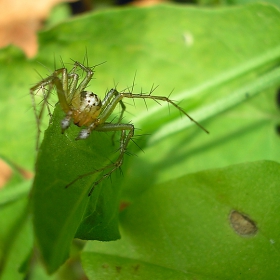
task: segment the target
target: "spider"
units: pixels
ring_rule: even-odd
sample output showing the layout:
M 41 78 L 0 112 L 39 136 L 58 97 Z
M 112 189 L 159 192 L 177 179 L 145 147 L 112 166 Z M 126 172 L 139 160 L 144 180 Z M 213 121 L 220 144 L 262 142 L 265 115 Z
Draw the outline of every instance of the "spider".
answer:
M 81 63 L 75 60 L 73 68 L 69 72 L 65 67 L 55 70 L 51 75 L 34 85 L 30 90 L 33 102 L 37 124 L 39 128 L 44 105 L 47 105 L 49 116 L 51 113 L 48 104 L 48 98 L 53 87 L 55 87 L 60 105 L 66 116 L 61 121 L 61 132 L 63 133 L 68 129 L 72 122 L 79 127 L 83 127 L 75 139 L 78 140 L 84 140 L 88 138 L 92 131 L 105 132 L 121 132 L 119 154 L 115 162 L 99 169 L 82 175 L 78 177 L 66 186 L 66 188 L 73 184 L 78 180 L 86 176 L 109 169 L 107 173 L 102 175 L 98 180 L 94 182 L 92 187 L 88 195 L 90 196 L 96 185 L 109 176 L 122 165 L 125 152 L 130 141 L 134 134 L 134 124 L 121 123 L 122 118 L 126 107 L 122 101 L 124 98 L 137 99 L 151 99 L 157 101 L 164 101 L 171 104 L 207 133 L 210 133 L 183 110 L 183 109 L 167 97 L 163 96 L 158 96 L 152 95 L 152 91 L 148 94 L 137 94 L 130 92 L 120 92 L 113 88 L 106 94 L 104 99 L 102 100 L 93 92 L 85 90 L 92 78 L 94 73 L 93 69 L 98 65 L 91 67 L 85 66 Z M 37 113 L 35 107 L 35 94 L 41 89 L 43 93 L 43 105 L 41 111 Z M 121 106 L 121 112 L 119 117 L 117 123 L 106 122 L 118 104 Z M 79 69 L 86 73 L 84 78 L 80 77 L 77 73 Z M 39 140 L 37 138 L 37 149 Z M 38 128 L 38 135 L 40 131 Z M 48 87 L 47 91 L 44 90 Z

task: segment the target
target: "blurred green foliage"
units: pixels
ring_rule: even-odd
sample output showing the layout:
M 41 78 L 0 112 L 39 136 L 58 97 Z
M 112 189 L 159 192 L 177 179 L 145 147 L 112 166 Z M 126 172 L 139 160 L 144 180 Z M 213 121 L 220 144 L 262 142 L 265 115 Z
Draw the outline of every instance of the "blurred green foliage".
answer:
M 118 226 L 122 237 L 120 241 L 111 242 L 89 241 L 82 255 L 82 263 L 89 279 L 130 279 L 134 277 L 141 279 L 217 279 L 270 279 L 279 273 L 278 251 L 279 197 L 277 182 L 279 175 L 279 137 L 276 128 L 279 124 L 279 111 L 275 95 L 280 83 L 280 40 L 279 36 L 280 16 L 278 8 L 265 4 L 258 4 L 208 9 L 169 4 L 144 8 L 131 7 L 104 10 L 67 20 L 39 34 L 40 49 L 36 59 L 28 60 L 13 46 L 0 51 L 2 93 L 0 97 L 0 114 L 2 118 L 0 144 L 2 156 L 19 166 L 32 171 L 35 155 L 36 127 L 28 89 L 34 84 L 61 66 L 60 57 L 67 68 L 71 68 L 71 59 L 83 62 L 86 51 L 90 66 L 107 61 L 98 67 L 89 89 L 101 97 L 116 84 L 120 90 L 131 86 L 136 71 L 135 92 L 148 92 L 153 85 L 160 85 L 154 94 L 168 96 L 172 91 L 171 98 L 211 132 L 209 136 L 167 104 L 147 103 L 148 111 L 143 101 L 127 102 L 127 111 L 124 122 L 133 122 L 139 135 L 129 147 L 129 152 L 138 155 L 125 157 L 122 173 L 115 172 L 109 180 L 103 181 L 89 198 L 86 194 L 96 178 L 89 176 L 67 189 L 63 188 L 72 178 L 115 159 L 118 146 L 111 146 L 111 134 L 93 133 L 87 141 L 74 141 L 80 128 L 73 126 L 62 136 L 59 127 L 63 114 L 58 104 L 40 149 L 31 200 L 28 193 L 31 184 L 19 176 L 1 191 L 0 204 L 2 216 L 0 238 L 0 274 L 3 279 L 22 279 L 23 275 L 17 272 L 18 267 L 30 279 L 49 279 L 37 262 L 33 248 L 33 238 L 48 272 L 55 272 L 71 254 L 73 260 L 77 254 L 69 252 L 74 237 L 110 241 L 119 237 Z M 256 236 L 246 237 L 238 235 L 230 225 L 229 214 L 232 209 L 249 216 L 256 224 L 258 229 Z M 51 278 L 64 279 L 61 271 L 71 269 L 67 263 Z M 32 210 L 32 221 L 29 216 L 27 206 Z M 119 215 L 119 205 L 126 207 Z M 31 227 L 33 221 L 35 239 Z

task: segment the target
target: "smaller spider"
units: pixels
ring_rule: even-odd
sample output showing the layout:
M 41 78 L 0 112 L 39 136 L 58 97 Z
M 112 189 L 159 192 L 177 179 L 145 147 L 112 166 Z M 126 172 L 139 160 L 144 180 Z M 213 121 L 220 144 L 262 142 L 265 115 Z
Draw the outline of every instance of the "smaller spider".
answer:
M 75 60 L 73 69 L 69 73 L 65 67 L 54 71 L 52 75 L 42 80 L 29 90 L 33 99 L 33 104 L 35 109 L 35 95 L 37 91 L 41 89 L 43 93 L 43 105 L 39 114 L 35 111 L 38 128 L 39 127 L 44 105 L 47 105 L 50 116 L 51 114 L 48 104 L 48 100 L 52 88 L 55 87 L 61 108 L 65 112 L 65 116 L 61 123 L 62 134 L 70 126 L 71 122 L 80 127 L 84 127 L 76 138 L 76 140 L 83 140 L 89 137 L 92 131 L 107 132 L 121 132 L 120 147 L 120 154 L 115 162 L 99 169 L 80 176 L 66 186 L 68 187 L 80 179 L 86 176 L 109 169 L 111 169 L 94 183 L 88 195 L 90 196 L 95 186 L 111 174 L 122 165 L 125 152 L 130 141 L 134 134 L 134 128 L 133 124 L 129 124 L 121 123 L 124 112 L 126 108 L 122 100 L 123 98 L 142 99 L 148 99 L 164 101 L 171 104 L 207 133 L 210 133 L 192 118 L 180 107 L 167 97 L 161 96 L 155 96 L 151 94 L 137 94 L 130 92 L 119 92 L 115 89 L 111 89 L 102 101 L 95 93 L 85 90 L 91 80 L 94 73 L 93 68 L 87 67 Z M 122 109 L 120 116 L 117 123 L 106 122 L 118 104 L 120 104 Z M 79 84 L 80 77 L 77 73 L 78 68 L 87 73 Z M 48 88 L 47 92 L 44 91 L 47 86 Z

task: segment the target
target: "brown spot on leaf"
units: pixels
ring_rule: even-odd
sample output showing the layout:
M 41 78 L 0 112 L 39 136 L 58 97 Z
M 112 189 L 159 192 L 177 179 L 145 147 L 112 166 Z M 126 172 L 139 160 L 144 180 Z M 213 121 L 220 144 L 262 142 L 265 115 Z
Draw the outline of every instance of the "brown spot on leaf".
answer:
M 130 204 L 129 202 L 122 201 L 120 204 L 119 210 L 120 212 L 127 208 Z
M 229 216 L 229 220 L 232 227 L 236 233 L 242 236 L 247 237 L 253 236 L 257 233 L 258 229 L 255 222 L 252 220 L 246 215 L 239 212 L 235 210 L 232 210 Z
M 109 265 L 107 263 L 103 263 L 105 264 L 102 264 L 102 268 L 107 269 L 109 268 Z

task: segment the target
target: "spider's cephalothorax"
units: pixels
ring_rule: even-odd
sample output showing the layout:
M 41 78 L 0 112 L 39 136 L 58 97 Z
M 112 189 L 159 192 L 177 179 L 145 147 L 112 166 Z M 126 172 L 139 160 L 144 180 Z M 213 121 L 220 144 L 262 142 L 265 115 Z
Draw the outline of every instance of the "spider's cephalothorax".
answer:
M 55 86 L 61 108 L 65 112 L 65 116 L 61 123 L 62 134 L 70 126 L 71 122 L 80 127 L 84 127 L 76 138 L 76 140 L 87 139 L 93 130 L 104 132 L 115 131 L 121 131 L 119 155 L 115 162 L 99 169 L 80 176 L 65 187 L 67 187 L 74 183 L 79 179 L 92 174 L 110 169 L 106 174 L 102 175 L 100 179 L 95 182 L 89 193 L 91 194 L 95 186 L 122 165 L 124 155 L 129 142 L 134 134 L 134 128 L 133 124 L 125 124 L 121 122 L 124 112 L 126 108 L 122 100 L 123 98 L 160 100 L 170 103 L 206 132 L 209 132 L 193 119 L 179 106 L 167 97 L 163 96 L 153 96 L 151 91 L 150 94 L 137 94 L 130 92 L 119 92 L 115 89 L 111 89 L 102 101 L 95 93 L 85 90 L 92 78 L 93 74 L 93 68 L 87 67 L 76 61 L 72 70 L 68 72 L 66 68 L 55 70 L 53 74 L 35 85 L 30 89 L 35 109 L 35 102 L 34 97 L 37 91 L 42 89 L 44 98 L 42 108 L 40 112 L 35 111 L 38 128 L 40 127 L 40 121 L 44 105 L 48 106 L 48 100 L 52 88 Z M 122 111 L 116 123 L 106 122 L 111 115 L 118 104 L 120 104 Z M 80 82 L 81 77 L 77 73 L 78 68 L 87 74 Z M 38 134 L 37 143 L 39 138 Z
M 101 107 L 102 107 L 102 103 L 98 96 L 95 94 L 89 91 L 82 91 L 80 94 L 80 98 L 77 98 L 73 99 L 69 106 L 70 111 L 66 112 L 65 118 L 61 121 L 62 134 L 70 125 L 71 121 L 72 118 L 74 123 L 74 124 L 80 127 L 83 126 L 88 126 L 96 121 L 100 113 Z M 80 139 L 79 135 L 76 139 Z

